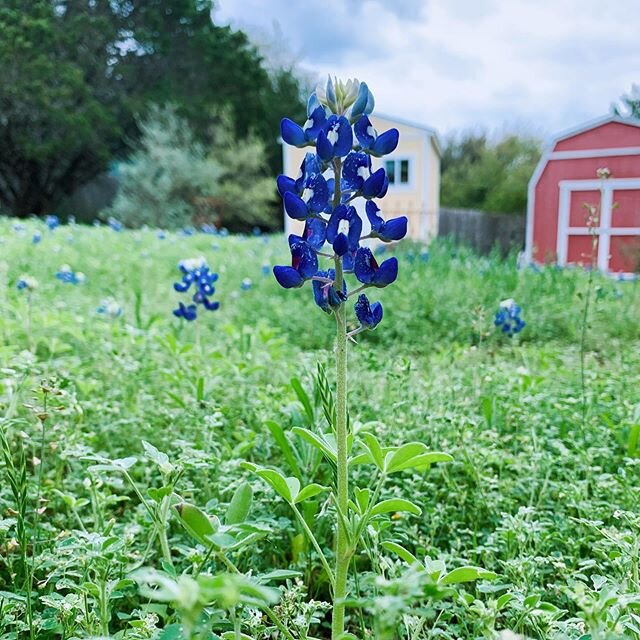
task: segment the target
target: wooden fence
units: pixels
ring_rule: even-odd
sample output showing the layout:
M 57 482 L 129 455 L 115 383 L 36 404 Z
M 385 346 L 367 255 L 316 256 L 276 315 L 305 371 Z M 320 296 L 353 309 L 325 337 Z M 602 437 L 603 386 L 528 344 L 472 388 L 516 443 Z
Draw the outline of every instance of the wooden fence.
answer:
M 471 247 L 482 254 L 487 254 L 496 247 L 504 254 L 514 249 L 523 249 L 525 240 L 526 216 L 518 214 L 496 214 L 476 210 L 441 208 L 439 214 L 438 237 L 451 237 L 457 242 Z

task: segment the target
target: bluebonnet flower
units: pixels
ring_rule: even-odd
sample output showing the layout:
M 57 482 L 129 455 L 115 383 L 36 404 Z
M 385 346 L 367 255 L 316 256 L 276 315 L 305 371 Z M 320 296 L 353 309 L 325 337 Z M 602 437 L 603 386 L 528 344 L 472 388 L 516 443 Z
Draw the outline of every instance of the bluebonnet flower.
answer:
M 241 290 L 245 291 L 251 288 L 252 286 L 252 280 L 249 278 L 244 278 L 242 281 L 240 286 Z
M 111 319 L 116 319 L 122 315 L 122 308 L 118 302 L 112 298 L 107 298 L 102 300 L 100 304 L 97 308 L 96 313 L 103 315 Z
M 24 274 L 19 277 L 15 287 L 19 290 L 25 290 L 31 292 L 38 287 L 38 281 L 34 277 Z
M 335 270 L 331 269 L 325 271 L 319 271 L 316 275 L 317 279 L 313 279 L 313 291 L 316 304 L 325 312 L 330 313 L 341 305 L 347 299 L 347 291 L 346 284 L 343 280 L 343 287 L 342 291 L 337 290 L 334 285 L 336 275 Z
M 160 230 L 158 231 L 157 231 L 156 235 L 158 239 L 163 240 L 166 238 L 166 234 L 165 231 L 161 230 Z
M 362 221 L 360 217 L 353 206 L 348 206 L 343 204 L 337 206 L 332 213 L 326 228 L 326 240 L 332 244 L 335 252 L 338 256 L 342 256 L 349 251 L 354 251 L 358 248 L 362 230 Z
M 281 123 L 281 136 L 284 142 L 293 146 L 302 147 L 315 143 L 319 133 L 325 125 L 326 121 L 326 113 L 324 109 L 317 100 L 313 101 L 313 94 L 309 100 L 307 106 L 307 120 L 302 127 L 288 118 L 284 118 Z
M 362 115 L 358 120 L 354 126 L 354 132 L 361 148 L 374 156 L 379 157 L 386 155 L 394 151 L 398 145 L 399 137 L 399 133 L 397 129 L 393 128 L 379 135 L 366 115 Z
M 197 314 L 196 305 L 194 304 L 185 305 L 182 301 L 178 303 L 178 308 L 173 310 L 174 315 L 179 318 L 183 318 L 188 321 L 193 321 L 197 318 Z
M 398 263 L 397 258 L 393 257 L 386 260 L 379 266 L 369 247 L 362 247 L 357 250 L 354 262 L 354 273 L 356 277 L 361 283 L 381 288 L 393 283 L 397 279 L 398 269 Z
M 381 322 L 383 315 L 383 309 L 380 302 L 375 302 L 371 304 L 365 294 L 360 294 L 354 306 L 355 313 L 360 325 L 360 330 L 369 329 L 373 329 Z
M 508 299 L 501 302 L 498 311 L 495 316 L 494 323 L 496 327 L 501 327 L 502 332 L 511 337 L 523 330 L 526 324 L 520 317 L 521 309 L 513 299 Z
M 269 264 L 263 264 L 261 268 L 261 271 L 264 276 L 268 276 L 271 271 L 271 268 Z
M 307 107 L 308 122 L 302 127 L 287 119 L 282 121 L 281 129 L 283 141 L 298 147 L 315 146 L 315 152 L 306 153 L 297 179 L 283 175 L 277 177 L 277 187 L 288 216 L 306 223 L 301 235 L 289 235 L 291 266 L 278 265 L 272 268 L 278 283 L 285 288 L 296 288 L 311 280 L 315 303 L 327 313 L 338 312 L 348 297 L 345 276 L 353 273 L 361 285 L 353 294 L 367 287 L 384 287 L 395 281 L 398 273 L 398 261 L 394 256 L 378 265 L 370 249 L 361 246 L 363 221 L 352 201 L 361 196 L 367 201 L 366 211 L 371 227 L 370 237 L 389 242 L 403 238 L 407 232 L 407 217 L 385 220 L 373 199 L 385 197 L 390 182 L 383 167 L 374 171 L 372 157 L 380 157 L 396 149 L 399 133 L 394 128 L 378 135 L 369 117 L 374 107 L 374 99 L 367 85 L 356 80 L 343 83 L 329 78 L 324 87 L 318 87 L 309 99 Z M 371 303 L 362 294 L 354 306 L 359 323 L 358 332 L 375 327 L 382 320 L 382 305 L 378 302 Z M 319 259 L 325 257 L 332 259 L 334 268 L 320 268 Z M 323 251 L 326 241 L 332 245 L 333 253 Z M 336 283 L 337 273 L 343 274 Z
M 211 224 L 205 223 L 200 226 L 200 229 L 201 233 L 211 235 L 217 235 L 217 230 L 215 226 Z
M 375 202 L 368 200 L 365 206 L 366 214 L 369 220 L 371 227 L 370 235 L 383 241 L 387 242 L 399 240 L 405 237 L 407 232 L 408 219 L 404 216 L 392 219 L 385 222 L 383 218 L 378 215 L 379 209 Z
M 82 284 L 86 281 L 86 277 L 84 273 L 80 272 L 74 272 L 69 265 L 64 265 L 56 272 L 55 277 L 59 280 L 64 283 L 71 284 L 75 285 Z
M 108 218 L 107 223 L 110 228 L 114 231 L 118 232 L 122 231 L 124 227 L 123 223 L 118 220 L 114 217 L 113 218 L 112 216 Z
M 318 259 L 315 251 L 309 243 L 292 234 L 289 238 L 290 249 L 292 257 L 292 262 L 291 267 L 278 265 L 273 267 L 273 272 L 279 284 L 285 288 L 296 288 L 300 287 L 308 280 L 312 279 L 318 273 Z
M 367 154 L 362 152 L 352 152 L 345 158 L 342 176 L 342 189 L 357 195 L 362 195 L 365 199 L 380 198 L 385 196 L 388 189 L 388 178 L 383 167 L 372 173 L 371 157 Z
M 37 244 L 41 242 L 42 238 L 42 234 L 38 231 L 35 231 L 32 237 L 32 244 Z
M 47 215 L 44 220 L 46 225 L 49 229 L 49 230 L 53 230 L 60 226 L 60 221 L 58 216 L 53 214 L 51 215 Z
M 193 287 L 194 291 L 192 298 L 193 304 L 186 306 L 180 302 L 178 309 L 174 310 L 174 315 L 189 321 L 194 320 L 197 315 L 197 305 L 201 305 L 207 310 L 213 311 L 219 309 L 219 302 L 209 299 L 216 293 L 213 284 L 218 280 L 218 274 L 211 271 L 207 265 L 204 256 L 180 261 L 179 268 L 183 275 L 181 281 L 174 283 L 174 288 L 177 292 L 184 293 L 188 291 Z

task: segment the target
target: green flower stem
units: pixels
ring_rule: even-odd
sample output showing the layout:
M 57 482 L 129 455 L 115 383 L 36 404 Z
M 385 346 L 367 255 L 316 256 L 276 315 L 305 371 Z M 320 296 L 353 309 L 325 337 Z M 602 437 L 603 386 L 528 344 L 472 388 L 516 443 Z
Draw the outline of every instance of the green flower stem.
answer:
M 335 588 L 335 583 L 334 574 L 318 542 L 303 516 L 295 504 L 291 503 L 291 506 L 296 516 L 299 520 L 305 532 L 319 556 L 332 587 Z
M 347 405 L 347 338 L 345 309 L 343 305 L 335 311 L 337 331 L 336 339 L 336 411 L 337 471 L 337 504 L 341 512 L 346 515 L 348 511 L 348 503 L 349 487 L 348 482 Z M 344 602 L 347 592 L 347 583 L 351 553 L 346 523 L 338 518 L 337 523 L 336 557 L 335 570 L 335 584 L 333 598 L 332 640 L 337 640 L 343 635 L 345 624 L 345 606 Z M 341 260 L 336 260 L 336 279 L 335 286 L 338 291 L 342 290 L 343 277 L 342 264 Z

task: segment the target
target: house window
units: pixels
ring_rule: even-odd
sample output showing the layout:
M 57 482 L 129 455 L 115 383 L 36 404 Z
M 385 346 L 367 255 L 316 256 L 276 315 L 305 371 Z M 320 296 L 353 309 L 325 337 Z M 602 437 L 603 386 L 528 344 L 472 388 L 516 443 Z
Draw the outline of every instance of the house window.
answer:
M 408 185 L 410 182 L 410 163 L 408 159 L 392 159 L 385 161 L 385 168 L 390 185 Z

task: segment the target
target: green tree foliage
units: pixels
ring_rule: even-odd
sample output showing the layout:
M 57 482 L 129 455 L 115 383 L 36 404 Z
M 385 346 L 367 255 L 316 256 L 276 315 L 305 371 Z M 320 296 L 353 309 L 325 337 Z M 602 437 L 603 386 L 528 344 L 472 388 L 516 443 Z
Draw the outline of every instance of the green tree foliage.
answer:
M 211 108 L 229 108 L 237 135 L 243 137 L 252 132 L 270 149 L 269 161 L 272 174 L 278 172 L 279 150 L 276 141 L 279 120 L 286 112 L 302 119 L 304 110 L 297 81 L 290 69 L 267 70 L 260 55 L 243 33 L 211 23 L 211 2 L 199 0 L 29 0 L 2 0 L 0 10 L 0 207 L 18 216 L 49 212 L 68 194 L 105 170 L 111 158 L 124 156 L 139 134 L 135 114 L 144 113 L 149 104 L 171 102 L 190 124 L 198 141 L 208 145 Z
M 612 110 L 615 115 L 640 119 L 640 85 L 633 84 L 630 92 L 621 96 L 619 102 L 613 105 Z
M 218 116 L 210 134 L 214 142 L 210 148 L 197 140 L 187 120 L 177 115 L 174 107 L 152 107 L 148 117 L 138 125 L 142 133 L 136 149 L 127 162 L 120 165 L 120 190 L 109 213 L 131 227 L 146 225 L 167 228 L 174 228 L 194 224 L 223 224 L 233 229 L 267 224 L 269 220 L 269 205 L 273 195 L 272 180 L 266 176 L 267 170 L 266 156 L 262 142 L 254 137 L 236 140 L 230 116 Z
M 485 134 L 464 134 L 460 137 L 453 137 L 448 140 L 444 149 L 442 159 L 441 198 L 442 206 L 479 209 L 490 212 L 507 213 L 523 213 L 526 209 L 528 182 L 540 157 L 541 149 L 540 142 L 532 138 L 526 138 L 510 135 L 495 143 L 490 142 Z

